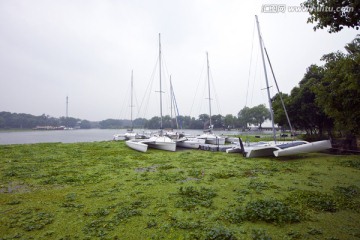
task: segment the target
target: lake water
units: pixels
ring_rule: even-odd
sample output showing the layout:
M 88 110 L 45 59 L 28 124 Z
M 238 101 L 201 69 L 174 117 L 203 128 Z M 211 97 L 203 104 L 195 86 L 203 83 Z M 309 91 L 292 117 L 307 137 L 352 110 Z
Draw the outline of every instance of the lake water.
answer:
M 107 141 L 112 140 L 114 134 L 121 133 L 125 133 L 127 130 L 107 129 L 89 129 L 85 130 L 81 129 L 79 130 L 65 130 L 43 131 L 18 131 L 0 132 L 0 145 L 9 144 L 24 144 L 37 143 L 58 142 L 67 143 L 84 142 Z M 232 135 L 241 133 L 238 131 L 213 131 L 217 134 Z M 181 130 L 181 132 L 197 135 L 203 132 L 200 130 Z

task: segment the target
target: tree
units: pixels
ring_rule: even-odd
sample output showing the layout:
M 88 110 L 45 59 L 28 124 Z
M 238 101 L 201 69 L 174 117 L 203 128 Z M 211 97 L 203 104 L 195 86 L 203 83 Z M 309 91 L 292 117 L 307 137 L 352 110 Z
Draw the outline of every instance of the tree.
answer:
M 80 128 L 83 129 L 90 129 L 91 128 L 91 124 L 90 121 L 86 120 L 82 120 L 80 124 Z
M 220 114 L 216 115 L 213 115 L 212 118 L 212 124 L 214 128 L 224 128 L 224 117 Z
M 173 123 L 173 119 L 168 115 L 164 116 L 163 117 L 163 122 L 162 120 L 163 124 L 163 128 L 174 128 L 175 126 Z
M 144 118 L 137 118 L 134 120 L 133 121 L 134 128 L 145 128 L 143 127 L 147 124 L 146 123 L 148 120 Z
M 160 117 L 155 116 L 153 117 L 148 121 L 147 122 L 145 126 L 145 128 L 154 129 L 160 129 L 160 121 L 161 121 Z
M 244 107 L 238 114 L 239 123 L 243 128 L 247 128 L 248 126 L 248 124 L 252 124 L 253 122 L 251 115 L 251 112 L 249 107 Z
M 80 122 L 80 119 L 78 119 L 70 117 L 61 117 L 60 120 L 60 125 L 67 127 L 69 127 L 74 128 L 77 124 L 79 120 Z
M 323 107 L 325 113 L 333 119 L 338 130 L 346 132 L 346 134 L 355 135 L 360 133 L 360 107 L 360 36 L 358 35 L 352 42 L 345 47 L 347 54 L 344 54 L 340 52 L 332 53 L 323 56 L 322 60 L 326 62 L 324 67 L 325 71 L 323 80 L 313 87 L 314 92 L 317 94 L 316 99 L 317 104 Z
M 316 98 L 316 94 L 314 88 L 317 84 L 321 82 L 324 76 L 324 68 L 316 65 L 312 65 L 306 69 L 303 79 L 299 83 L 299 87 L 294 87 L 291 92 L 290 97 L 286 102 L 286 106 L 288 113 L 289 117 L 294 128 L 304 130 L 310 135 L 315 134 L 323 135 L 324 129 L 331 130 L 332 126 L 332 122 L 329 118 L 324 112 L 321 106 L 318 105 L 315 100 Z M 275 108 L 274 112 L 279 112 L 277 104 L 275 104 Z
M 231 114 L 227 114 L 224 119 L 224 122 L 225 128 L 230 129 L 234 128 L 235 127 L 237 118 Z
M 263 104 L 261 104 L 259 105 L 254 107 L 250 109 L 250 115 L 253 123 L 261 129 L 262 125 L 265 121 L 265 120 L 270 118 L 270 112 L 268 108 Z
M 308 0 L 303 3 L 303 6 L 307 8 L 310 14 L 310 16 L 307 21 L 309 23 L 316 23 L 318 24 L 314 27 L 314 31 L 328 27 L 329 27 L 328 33 L 332 33 L 341 31 L 345 27 L 354 28 L 357 30 L 359 29 L 360 21 L 360 11 L 359 13 L 360 5 L 360 1 L 356 0 L 346 0 L 342 1 L 336 0 Z
M 5 128 L 5 119 L 4 118 L 0 116 L 0 128 Z
M 289 126 L 281 101 L 280 95 L 278 92 L 272 99 L 272 106 L 274 114 L 274 122 L 280 126 L 284 128 Z M 291 98 L 290 97 L 288 94 L 280 93 L 282 94 L 282 98 L 287 109 L 289 108 Z
M 200 114 L 198 118 L 199 121 L 202 122 L 204 130 L 205 129 L 211 127 L 209 126 L 209 122 L 210 118 L 208 114 Z

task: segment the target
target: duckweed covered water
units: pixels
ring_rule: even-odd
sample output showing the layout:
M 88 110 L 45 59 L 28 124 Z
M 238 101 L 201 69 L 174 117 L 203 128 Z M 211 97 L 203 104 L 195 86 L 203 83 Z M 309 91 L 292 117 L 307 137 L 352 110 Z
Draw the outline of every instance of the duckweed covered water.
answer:
M 231 154 L 193 150 L 184 150 L 173 153 L 150 149 L 147 153 L 140 153 L 127 148 L 123 142 L 99 142 L 67 144 L 56 143 L 42 144 L 0 146 L 0 239 L 360 239 L 360 156 L 337 156 L 317 153 L 279 159 L 273 158 L 246 159 L 239 154 Z

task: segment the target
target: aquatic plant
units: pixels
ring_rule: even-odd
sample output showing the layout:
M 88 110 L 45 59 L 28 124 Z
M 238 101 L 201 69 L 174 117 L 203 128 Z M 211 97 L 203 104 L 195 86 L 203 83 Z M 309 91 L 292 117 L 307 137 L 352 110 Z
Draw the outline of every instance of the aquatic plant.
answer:
M 291 223 L 295 223 L 299 222 L 304 219 L 304 215 L 302 214 L 300 210 L 293 208 L 281 201 L 274 199 L 268 199 L 264 200 L 257 200 L 248 202 L 244 207 L 239 207 L 233 210 L 228 211 L 226 218 L 235 223 L 241 223 L 245 221 L 249 221 L 253 222 L 262 221 L 270 223 L 278 224 Z
M 185 187 L 180 187 L 177 194 L 180 198 L 180 200 L 176 201 L 175 206 L 179 208 L 182 208 L 186 210 L 191 210 L 198 206 L 206 207 L 210 207 L 211 206 L 213 202 L 212 200 L 216 195 L 215 191 L 211 189 L 203 187 L 200 187 L 200 189 L 196 188 L 193 186 L 187 186 Z

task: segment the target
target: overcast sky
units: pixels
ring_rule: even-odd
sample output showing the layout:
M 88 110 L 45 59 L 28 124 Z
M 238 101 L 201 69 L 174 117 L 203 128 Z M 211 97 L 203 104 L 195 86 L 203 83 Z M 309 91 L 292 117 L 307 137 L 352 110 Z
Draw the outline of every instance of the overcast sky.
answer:
M 158 70 L 153 74 L 158 58 L 158 34 L 161 33 L 163 60 L 164 114 L 170 114 L 169 89 L 169 75 L 171 75 L 180 114 L 196 116 L 208 112 L 205 92 L 206 84 L 206 52 L 209 53 L 210 70 L 212 80 L 213 114 L 236 114 L 246 105 L 250 107 L 260 104 L 267 104 L 267 98 L 264 89 L 265 83 L 254 16 L 258 14 L 263 39 L 270 56 L 280 88 L 284 92 L 289 93 L 302 78 L 307 67 L 312 64 L 322 64 L 320 58 L 325 54 L 339 50 L 344 51 L 344 46 L 355 38 L 357 31 L 346 29 L 338 33 L 329 34 L 326 30 L 313 31 L 313 24 L 306 24 L 308 13 L 261 13 L 262 5 L 272 3 L 298 7 L 302 1 L 260 0 L 239 1 L 235 0 L 60 0 L 0 0 L 0 111 L 6 111 L 39 115 L 44 113 L 56 117 L 64 116 L 66 109 L 66 96 L 69 96 L 69 116 L 89 120 L 103 120 L 109 118 L 130 118 L 130 89 L 131 71 L 134 70 L 134 89 L 136 98 L 133 116 L 149 118 L 159 114 L 159 80 Z

